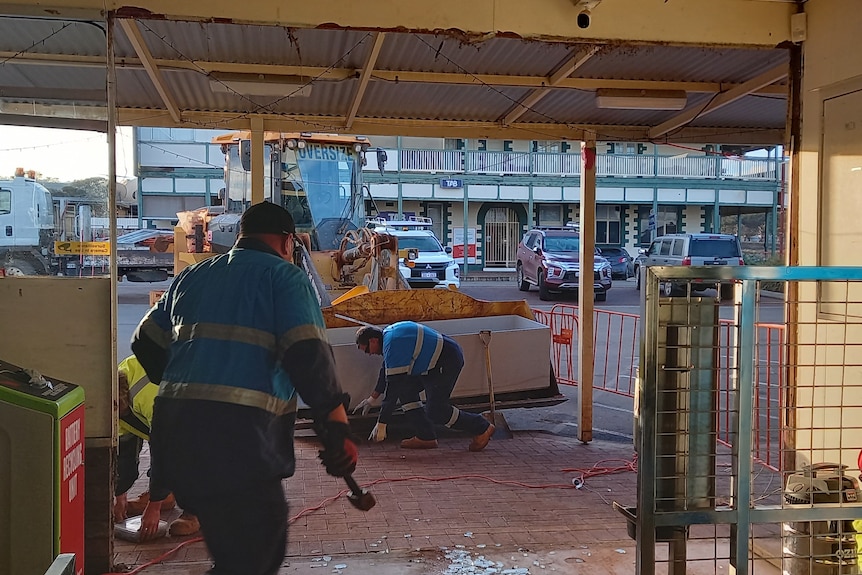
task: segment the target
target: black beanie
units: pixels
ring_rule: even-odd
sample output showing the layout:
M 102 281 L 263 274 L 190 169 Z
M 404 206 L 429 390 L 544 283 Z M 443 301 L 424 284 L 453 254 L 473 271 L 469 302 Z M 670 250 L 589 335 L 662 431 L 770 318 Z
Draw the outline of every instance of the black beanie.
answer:
M 292 217 L 288 211 L 281 207 L 270 202 L 265 201 L 249 207 L 242 215 L 240 222 L 240 234 L 244 235 L 259 234 L 290 234 L 295 233 L 295 225 Z

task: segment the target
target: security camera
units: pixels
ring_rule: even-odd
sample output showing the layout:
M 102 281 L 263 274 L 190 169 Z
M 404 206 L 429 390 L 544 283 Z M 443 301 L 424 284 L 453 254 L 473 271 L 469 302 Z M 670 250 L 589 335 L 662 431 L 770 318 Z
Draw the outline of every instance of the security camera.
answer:
M 589 27 L 591 22 L 591 14 L 590 10 L 583 10 L 577 15 L 577 19 L 576 21 L 579 28 L 585 29 Z

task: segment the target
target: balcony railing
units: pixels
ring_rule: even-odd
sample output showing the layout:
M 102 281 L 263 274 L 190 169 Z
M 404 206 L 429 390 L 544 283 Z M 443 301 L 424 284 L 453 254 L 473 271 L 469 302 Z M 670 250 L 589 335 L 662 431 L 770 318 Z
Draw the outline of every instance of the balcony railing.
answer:
M 444 173 L 448 174 L 578 176 L 581 170 L 581 158 L 579 153 L 513 152 L 411 149 L 403 149 L 399 152 L 392 151 L 399 159 L 398 165 L 386 164 L 387 170 L 411 173 Z M 668 178 L 733 179 L 763 181 L 779 181 L 782 177 L 784 160 L 714 156 L 670 156 L 599 154 L 597 158 L 597 175 L 601 177 L 661 177 Z

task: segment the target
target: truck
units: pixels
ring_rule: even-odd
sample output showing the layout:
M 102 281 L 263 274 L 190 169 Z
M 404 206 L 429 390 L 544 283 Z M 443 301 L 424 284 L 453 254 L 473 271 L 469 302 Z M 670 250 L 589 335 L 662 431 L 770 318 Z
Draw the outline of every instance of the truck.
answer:
M 306 272 L 316 292 L 335 356 L 340 381 L 355 405 L 373 391 L 380 366 L 378 357 L 368 356 L 357 349 L 353 338 L 358 325 L 384 326 L 404 319 L 423 322 L 456 339 L 465 351 L 465 366 L 451 396 L 455 405 L 478 412 L 490 408 L 550 406 L 567 400 L 559 391 L 550 362 L 550 329 L 536 321 L 526 301 L 479 301 L 459 291 L 454 280 L 443 289 L 413 289 L 404 274 L 421 255 L 420 250 L 401 246 L 392 226 L 365 219 L 365 208 L 375 203 L 370 191 L 362 182 L 362 165 L 371 145 L 364 137 L 332 134 L 264 132 L 263 200 L 279 204 L 292 214 L 299 239 L 293 261 Z M 217 136 L 212 143 L 220 144 L 225 156 L 225 190 L 221 205 L 178 214 L 180 224 L 175 231 L 175 270 L 229 250 L 236 240 L 241 214 L 251 203 L 250 132 L 237 132 Z
M 88 198 L 70 197 L 53 197 L 48 189 L 37 181 L 34 171 L 25 172 L 20 167 L 12 180 L 0 180 L 0 268 L 6 276 L 58 275 L 68 276 L 99 275 L 108 273 L 110 248 L 108 238 L 97 238 L 92 225 L 93 206 L 99 202 Z M 163 281 L 173 273 L 173 232 L 164 230 L 139 230 L 138 235 L 123 235 L 118 238 L 117 247 L 118 276 L 131 281 Z

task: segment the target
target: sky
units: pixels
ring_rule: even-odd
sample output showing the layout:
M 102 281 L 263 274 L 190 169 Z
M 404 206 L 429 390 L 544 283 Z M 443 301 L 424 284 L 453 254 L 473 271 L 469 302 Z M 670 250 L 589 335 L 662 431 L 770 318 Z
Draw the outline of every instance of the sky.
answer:
M 36 170 L 44 178 L 56 178 L 63 183 L 93 177 L 107 177 L 108 167 L 108 154 L 107 135 L 103 133 L 73 130 L 11 126 L 0 126 L 0 179 L 13 178 L 16 167 L 22 167 L 26 170 Z M 132 128 L 120 128 L 116 148 L 116 171 L 118 179 L 134 178 L 134 161 Z

